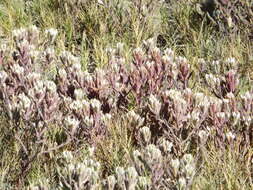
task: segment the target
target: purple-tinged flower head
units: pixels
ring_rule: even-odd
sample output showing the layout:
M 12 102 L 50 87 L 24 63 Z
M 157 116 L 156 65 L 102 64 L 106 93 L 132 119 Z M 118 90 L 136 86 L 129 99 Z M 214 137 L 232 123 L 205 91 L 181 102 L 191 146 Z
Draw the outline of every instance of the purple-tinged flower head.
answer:
M 10 68 L 12 72 L 19 76 L 22 76 L 24 73 L 25 69 L 21 66 L 19 64 L 15 63 L 16 64 L 13 64 Z
M 199 109 L 194 109 L 191 113 L 190 115 L 191 119 L 195 122 L 199 122 L 201 117 L 201 113 L 202 114 Z
M 206 74 L 205 77 L 207 83 L 210 87 L 214 89 L 218 87 L 217 86 L 221 85 L 220 84 L 220 80 L 217 76 L 216 78 L 213 74 Z
M 165 55 L 162 57 L 162 62 L 165 63 L 163 64 L 167 66 L 167 65 L 172 63 L 173 61 L 173 57 L 172 57 Z
M 83 107 L 83 106 L 82 102 L 79 100 L 75 100 L 73 101 L 69 104 L 69 108 L 74 111 L 81 111 Z
M 236 135 L 230 131 L 226 133 L 226 138 L 229 140 L 227 141 L 231 141 L 235 139 L 236 137 Z
M 148 104 L 150 109 L 154 114 L 159 115 L 161 109 L 161 105 L 162 105 L 160 101 L 159 103 L 159 100 L 152 94 L 151 94 L 148 99 Z
M 183 81 L 187 80 L 190 74 L 190 64 L 187 63 L 187 59 L 183 57 L 179 57 L 178 56 L 177 61 L 179 65 L 179 67 L 180 75 L 179 75 L 181 80 Z
M 173 61 L 173 59 L 175 54 L 173 50 L 169 48 L 167 48 L 166 50 L 165 48 L 164 54 L 167 56 L 171 57 Z
M 65 81 L 67 78 L 67 73 L 65 69 L 64 68 L 60 68 L 58 71 L 59 78 L 63 81 Z
M 86 72 L 84 74 L 84 80 L 87 86 L 89 87 L 93 87 L 94 85 L 94 79 L 92 75 L 90 73 Z
M 80 123 L 80 121 L 78 119 L 71 115 L 70 115 L 65 118 L 65 122 L 63 123 L 67 124 L 65 125 L 71 129 L 72 134 L 74 134 L 74 133 L 78 127 Z
M 89 128 L 93 126 L 94 124 L 94 120 L 92 116 L 88 116 L 88 115 L 84 117 L 83 121 L 88 128 L 89 126 Z
M 99 100 L 95 99 L 92 99 L 90 102 L 91 107 L 93 111 L 93 112 L 97 113 L 100 112 L 101 108 L 101 104 Z
M 40 94 L 40 95 L 44 93 L 46 89 L 45 85 L 44 87 L 44 82 L 42 80 L 38 80 L 34 82 L 34 88 L 33 86 L 34 91 L 36 94 Z
M 54 56 L 55 56 L 55 52 L 54 48 L 50 47 L 48 47 L 43 53 L 48 63 L 52 63 L 50 62 L 52 61 Z
M 198 133 L 198 135 L 201 141 L 203 142 L 204 140 L 204 143 L 207 139 L 209 135 L 209 132 L 208 132 L 204 130 L 200 130 Z
M 23 40 L 26 39 L 27 35 L 27 29 L 23 28 L 19 28 L 21 29 L 16 29 L 12 31 L 12 35 L 15 41 L 18 42 Z
M 253 96 L 248 90 L 245 94 L 241 95 L 241 98 L 244 104 L 247 105 L 248 104 L 250 106 L 252 104 Z
M 171 153 L 173 147 L 173 143 L 167 140 L 163 137 L 162 136 L 159 140 L 159 146 L 162 150 L 163 152 L 167 154 L 170 153 Z
M 193 93 L 191 89 L 190 88 L 186 88 L 183 92 L 184 98 L 187 102 L 190 106 L 193 102 Z
M 182 159 L 183 163 L 186 164 L 190 164 L 194 163 L 194 159 L 192 155 L 193 154 L 184 154 L 183 158 Z
M 151 38 L 147 39 L 147 40 L 143 42 L 146 48 L 149 49 L 154 49 L 156 47 L 156 43 L 154 38 Z
M 253 97 L 252 92 L 251 94 L 248 90 L 245 94 L 241 95 L 242 103 L 244 110 L 244 112 L 249 113 L 253 111 Z
M 229 93 L 227 93 L 226 98 L 230 100 L 235 98 L 234 94 L 231 92 Z
M 137 48 L 135 49 L 134 49 L 133 53 L 134 61 L 137 66 L 137 67 L 143 64 L 145 59 L 145 55 L 142 49 L 141 48 Z
M 142 125 L 143 125 L 144 121 L 144 118 L 143 118 L 139 115 L 134 112 L 134 110 L 132 110 L 128 112 L 127 115 L 126 114 L 128 120 L 133 127 L 137 126 L 138 127 Z
M 47 89 L 49 93 L 54 94 L 56 93 L 57 89 L 57 88 L 56 84 L 52 81 L 47 80 L 44 82 L 46 89 Z
M 186 164 L 184 167 L 184 172 L 186 175 L 186 179 L 190 179 L 194 176 L 195 172 L 195 164 Z
M 161 52 L 159 48 L 158 47 L 154 47 L 151 49 L 151 53 L 153 58 L 157 58 L 160 57 Z
M 41 80 L 41 74 L 36 72 L 31 72 L 33 73 L 29 73 L 26 77 L 27 79 L 30 83 L 34 84 L 40 80 Z
M 63 51 L 60 56 L 62 63 L 67 66 L 71 66 L 76 63 L 79 64 L 80 64 L 80 58 L 76 57 L 77 56 L 72 55 L 72 53 L 68 51 Z M 74 68 L 76 68 L 75 65 Z M 80 67 L 79 65 L 78 67 Z
M 225 79 L 226 81 L 226 88 L 228 89 L 225 89 L 229 92 L 230 92 L 234 93 L 239 83 L 239 80 L 236 75 L 236 71 L 234 70 L 230 70 L 226 75 Z
M 225 64 L 230 68 L 233 69 L 237 69 L 238 64 L 237 63 L 236 59 L 234 57 L 230 57 L 225 60 Z
M 142 139 L 144 142 L 144 143 L 148 144 L 150 142 L 151 138 L 151 133 L 149 128 L 145 126 L 141 128 L 140 131 Z
M 149 144 L 145 149 L 144 156 L 145 160 L 147 161 L 148 165 L 152 167 L 153 166 L 161 161 L 162 157 L 161 151 L 153 144 Z
M 8 78 L 8 74 L 4 71 L 0 71 L 0 84 L 4 84 L 7 78 Z
M 81 89 L 75 89 L 74 91 L 75 99 L 78 100 L 82 100 L 84 96 L 84 91 Z
M 24 111 L 28 109 L 28 107 L 29 109 L 32 103 L 29 97 L 28 97 L 23 93 L 19 94 L 18 97 L 19 101 L 18 105 L 19 109 Z
M 83 101 L 82 99 L 82 106 L 84 113 L 87 113 L 87 115 L 90 115 L 90 110 L 91 106 L 89 102 L 88 101 L 84 99 Z
M 111 124 L 112 119 L 112 115 L 108 113 L 105 114 L 104 113 L 101 119 L 102 122 L 107 126 L 109 126 L 110 122 Z
M 138 178 L 138 174 L 135 168 L 136 167 L 128 167 L 126 170 L 126 179 L 128 183 L 128 189 L 131 190 L 135 190 L 137 187 Z

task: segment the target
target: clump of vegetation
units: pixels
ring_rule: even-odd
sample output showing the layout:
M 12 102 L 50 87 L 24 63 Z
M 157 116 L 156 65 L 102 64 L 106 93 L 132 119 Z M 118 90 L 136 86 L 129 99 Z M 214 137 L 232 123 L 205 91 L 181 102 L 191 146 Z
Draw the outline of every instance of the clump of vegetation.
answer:
M 251 1 L 247 1 L 239 0 L 235 1 L 221 0 L 207 0 L 202 3 L 201 7 L 202 13 L 203 14 L 204 12 L 208 14 L 209 18 L 218 26 L 219 30 L 226 33 L 237 32 L 242 32 L 250 35 L 251 39 L 252 37 L 252 33 L 253 9 L 253 5 Z
M 0 137 L 1 141 L 0 184 L 1 189 L 72 189 L 76 190 L 89 189 L 122 189 L 126 190 L 143 189 L 251 189 L 253 167 L 252 160 L 253 95 L 252 82 L 249 69 L 251 53 L 244 34 L 239 32 L 237 36 L 224 34 L 221 30 L 215 36 L 213 26 L 198 14 L 198 1 L 158 1 L 154 0 L 116 1 L 56 1 L 48 0 L 41 2 L 33 1 L 14 0 L 2 2 L 0 12 L 0 21 L 3 25 L 0 53 L 0 98 L 1 104 Z M 14 28 L 13 23 L 18 23 L 18 27 Z M 241 27 L 238 23 L 238 32 Z

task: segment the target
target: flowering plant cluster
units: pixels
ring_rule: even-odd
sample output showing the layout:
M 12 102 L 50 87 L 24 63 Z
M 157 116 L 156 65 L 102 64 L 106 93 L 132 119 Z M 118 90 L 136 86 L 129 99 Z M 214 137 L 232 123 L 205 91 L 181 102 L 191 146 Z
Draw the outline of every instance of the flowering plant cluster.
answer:
M 196 149 L 196 158 L 201 156 L 207 141 L 213 141 L 218 146 L 224 148 L 238 142 L 243 146 L 249 146 L 253 144 L 252 134 L 253 102 L 252 89 L 245 90 L 240 88 L 240 84 L 246 80 L 239 75 L 237 62 L 233 57 L 223 61 L 208 62 L 203 60 L 199 60 L 199 68 L 194 68 L 186 58 L 178 56 L 170 49 L 162 51 L 157 47 L 152 39 L 145 41 L 143 47 L 134 49 L 131 62 L 127 63 L 122 54 L 125 45 L 119 43 L 116 48 L 108 50 L 109 63 L 102 68 L 96 68 L 94 72 L 83 71 L 79 58 L 67 51 L 57 52 L 55 48 L 55 41 L 57 37 L 57 29 L 48 29 L 43 33 L 33 26 L 28 28 L 13 31 L 14 49 L 9 45 L 1 47 L 0 56 L 2 68 L 0 72 L 0 98 L 14 138 L 19 141 L 21 158 L 19 172 L 16 177 L 19 185 L 23 184 L 32 164 L 39 156 L 46 155 L 70 145 L 76 148 L 85 143 L 96 148 L 96 143 L 108 134 L 108 126 L 114 118 L 118 118 L 124 115 L 133 134 L 134 143 L 139 149 L 129 154 L 129 168 L 116 167 L 115 174 L 103 180 L 100 163 L 89 158 L 80 163 L 74 161 L 64 168 L 58 170 L 59 176 L 62 186 L 71 189 L 98 189 L 104 187 L 108 189 L 153 189 L 157 187 L 173 189 L 173 188 L 186 189 L 190 187 L 196 174 L 197 160 L 190 153 Z M 72 160 L 72 152 L 64 152 L 66 158 Z M 200 73 L 193 78 L 194 70 Z M 210 92 L 200 91 L 201 88 Z

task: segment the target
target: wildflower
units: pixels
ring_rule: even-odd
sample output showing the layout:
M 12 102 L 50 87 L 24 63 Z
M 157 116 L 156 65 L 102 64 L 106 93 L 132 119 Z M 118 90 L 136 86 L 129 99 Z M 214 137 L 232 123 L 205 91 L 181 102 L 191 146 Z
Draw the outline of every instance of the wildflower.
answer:
M 117 181 L 116 182 L 116 178 L 112 175 L 107 177 L 108 186 L 109 190 L 113 190 L 115 186 Z
M 208 134 L 205 130 L 201 130 L 198 132 L 198 136 L 199 136 L 201 140 L 204 140 L 208 138 L 209 134 L 209 132 Z
M 200 114 L 201 114 L 199 110 L 198 109 L 194 109 L 191 114 L 191 116 L 192 120 L 198 122 L 200 119 Z
M 4 71 L 0 71 L 0 82 L 3 83 L 4 83 L 8 76 L 8 74 Z
M 174 143 L 170 142 L 164 138 L 161 138 L 160 143 L 159 143 L 163 150 L 167 153 L 168 153 L 172 151 L 173 144 Z
M 128 169 L 127 167 L 126 174 L 126 179 L 128 182 L 128 188 L 129 190 L 133 190 L 137 188 L 136 187 L 138 180 L 138 174 L 135 168 L 133 167 L 129 167 Z
M 58 33 L 58 31 L 56 29 L 52 28 L 48 29 L 45 30 L 46 35 L 49 35 L 51 39 L 52 43 L 54 41 Z
M 190 154 L 185 154 L 182 159 L 186 164 L 192 164 L 194 160 L 193 156 Z
M 226 96 L 228 99 L 232 99 L 235 98 L 234 94 L 231 92 L 230 92 L 226 94 Z
M 142 116 L 140 116 L 133 111 L 135 110 L 132 110 L 127 113 L 127 117 L 130 122 L 132 122 L 133 125 L 141 126 L 143 124 L 144 120 L 145 119 L 140 117 Z
M 142 56 L 144 55 L 144 53 L 142 49 L 138 47 L 139 48 L 134 49 L 133 52 L 133 53 L 137 55 Z
M 133 153 L 133 157 L 135 162 L 136 162 L 140 159 L 138 158 L 141 158 L 141 152 L 140 154 L 139 150 L 134 150 Z
M 152 111 L 157 115 L 160 113 L 161 105 L 161 104 L 157 98 L 153 95 L 150 95 L 149 100 L 148 98 L 149 105 Z
M 147 162 L 150 162 L 148 163 L 152 165 L 154 164 L 158 161 L 160 161 L 162 157 L 161 151 L 153 144 L 150 144 L 146 147 L 145 156 L 147 158 Z
M 229 57 L 231 58 L 227 58 L 226 63 L 233 65 L 236 63 L 236 59 L 233 57 Z
M 81 64 L 79 63 L 75 60 L 75 63 L 73 63 L 72 67 L 74 71 L 80 71 L 81 69 Z
M 12 33 L 13 37 L 17 40 L 20 40 L 26 35 L 27 31 L 26 29 L 22 28 L 18 29 L 16 29 L 12 31 Z
M 188 179 L 192 177 L 194 175 L 195 169 L 194 164 L 186 164 L 184 169 L 187 177 Z
M 95 112 L 99 112 L 100 111 L 101 105 L 100 101 L 96 99 L 92 99 L 90 103 L 91 103 L 91 106 Z
M 69 161 L 73 159 L 73 156 L 71 151 L 63 151 L 63 153 L 62 153 L 64 158 L 67 160 L 69 160 Z
M 43 93 L 45 89 L 43 81 L 39 80 L 36 81 L 37 80 L 33 80 L 35 81 L 34 88 L 34 91 L 39 94 Z
M 112 115 L 108 113 L 107 113 L 103 115 L 101 119 L 104 123 L 105 125 L 109 125 L 110 121 L 111 121 Z
M 94 121 L 93 117 L 87 116 L 85 116 L 84 121 L 85 124 L 89 127 L 91 127 L 93 125 Z
M 29 26 L 28 30 L 33 33 L 36 34 L 40 33 L 39 32 L 39 29 L 34 25 L 30 25 L 32 26 Z
M 77 111 L 82 109 L 83 105 L 81 101 L 80 100 L 76 100 L 72 102 L 71 102 L 69 106 L 70 108 L 71 109 Z
M 125 178 L 125 171 L 123 167 L 117 167 L 116 170 L 116 174 L 118 182 L 124 182 Z
M 57 89 L 57 88 L 56 84 L 52 81 L 47 80 L 46 82 L 45 80 L 45 85 L 47 89 L 50 93 L 55 93 Z
M 64 80 L 67 78 L 67 74 L 65 70 L 66 69 L 60 68 L 62 69 L 59 69 L 58 73 L 60 78 Z
M 79 121 L 79 120 L 72 116 L 68 116 L 67 118 L 66 116 L 65 122 L 66 120 L 66 125 L 73 128 L 72 129 L 74 132 L 75 130 L 78 126 L 80 122 Z
M 82 89 L 76 89 L 75 88 L 74 93 L 76 100 L 81 100 L 83 98 L 84 94 Z
M 166 55 L 165 55 L 162 57 L 162 61 L 165 63 L 171 63 L 173 60 L 173 58 Z
M 19 94 L 18 97 L 20 100 L 20 101 L 19 105 L 21 109 L 25 109 L 29 108 L 31 104 L 31 100 L 23 93 L 21 94 Z
M 146 142 L 144 143 L 148 143 L 150 141 L 151 137 L 151 133 L 149 128 L 147 127 L 142 127 L 140 130 L 141 133 L 144 141 Z
M 241 95 L 241 99 L 245 101 L 247 100 L 251 100 L 252 98 L 252 93 L 251 95 L 249 91 L 248 91 L 243 95 Z
M 178 181 L 179 185 L 179 189 L 185 189 L 186 187 L 186 179 L 184 177 L 180 177 Z
M 122 43 L 117 43 L 116 46 L 117 51 L 119 54 L 123 54 L 122 53 L 124 49 L 124 44 Z
M 234 135 L 236 134 L 234 134 L 230 131 L 226 133 L 226 136 L 229 141 L 232 140 L 234 140 L 236 136 Z
M 44 52 L 44 54 L 51 57 L 55 54 L 55 50 L 52 48 L 51 47 L 47 48 Z
M 148 189 L 148 187 L 151 183 L 151 181 L 148 177 L 140 176 L 138 178 L 138 183 L 140 186 L 140 187 L 144 189 Z
M 172 89 L 170 90 L 166 90 L 165 92 L 165 96 L 170 97 L 172 99 L 174 99 L 182 97 L 182 96 L 181 92 L 177 90 Z
M 187 59 L 184 57 L 180 56 L 176 58 L 176 62 L 182 64 L 180 63 L 186 64 L 187 63 Z
M 171 160 L 171 165 L 175 174 L 176 176 L 179 170 L 180 164 L 180 163 L 179 159 L 175 159 Z
M 22 67 L 18 64 L 15 64 L 12 66 L 11 67 L 12 72 L 18 75 L 22 75 L 24 72 L 24 68 Z

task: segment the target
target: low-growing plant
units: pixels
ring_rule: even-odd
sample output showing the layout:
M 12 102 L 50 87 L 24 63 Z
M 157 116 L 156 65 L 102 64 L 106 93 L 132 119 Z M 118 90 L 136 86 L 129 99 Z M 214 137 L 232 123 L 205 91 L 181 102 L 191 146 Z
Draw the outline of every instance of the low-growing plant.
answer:
M 2 47 L 1 52 L 2 69 L 0 73 L 0 97 L 3 104 L 2 111 L 7 119 L 9 136 L 3 134 L 3 138 L 12 140 L 18 154 L 17 164 L 14 175 L 9 177 L 6 183 L 22 188 L 28 183 L 28 177 L 35 164 L 41 160 L 48 160 L 57 168 L 50 170 L 56 176 L 54 182 L 40 182 L 47 187 L 54 183 L 61 184 L 62 188 L 73 189 L 129 189 L 186 189 L 191 188 L 198 173 L 205 161 L 205 157 L 210 148 L 209 143 L 213 143 L 213 147 L 220 148 L 223 152 L 234 146 L 242 147 L 239 151 L 249 162 L 250 152 L 245 150 L 252 145 L 252 129 L 253 107 L 252 88 L 244 89 L 240 87 L 243 81 L 253 82 L 246 76 L 239 74 L 237 61 L 233 58 L 210 62 L 200 59 L 198 69 L 200 74 L 193 79 L 193 65 L 185 58 L 177 55 L 172 49 L 160 50 L 153 39 L 146 40 L 141 47 L 134 49 L 132 53 L 132 60 L 127 63 L 121 53 L 123 44 L 118 44 L 116 48 L 109 51 L 107 56 L 110 63 L 103 67 L 97 68 L 91 73 L 82 69 L 79 58 L 67 51 L 57 53 L 54 49 L 58 31 L 54 29 L 48 29 L 43 32 L 36 27 L 32 27 L 13 30 L 13 48 L 10 43 Z M 84 159 L 74 159 L 74 153 L 87 144 L 95 149 L 95 154 Z M 109 139 L 122 134 L 126 137 L 113 148 L 127 148 L 123 150 L 108 151 L 102 143 L 110 143 Z M 59 155 L 62 151 L 71 159 L 65 164 L 53 157 Z M 102 159 L 111 153 L 120 156 L 125 162 L 111 163 L 120 158 Z M 119 123 L 125 132 L 113 134 L 112 126 Z M 249 184 L 250 177 L 245 177 L 245 183 Z M 248 166 L 247 173 L 251 172 L 252 168 Z

